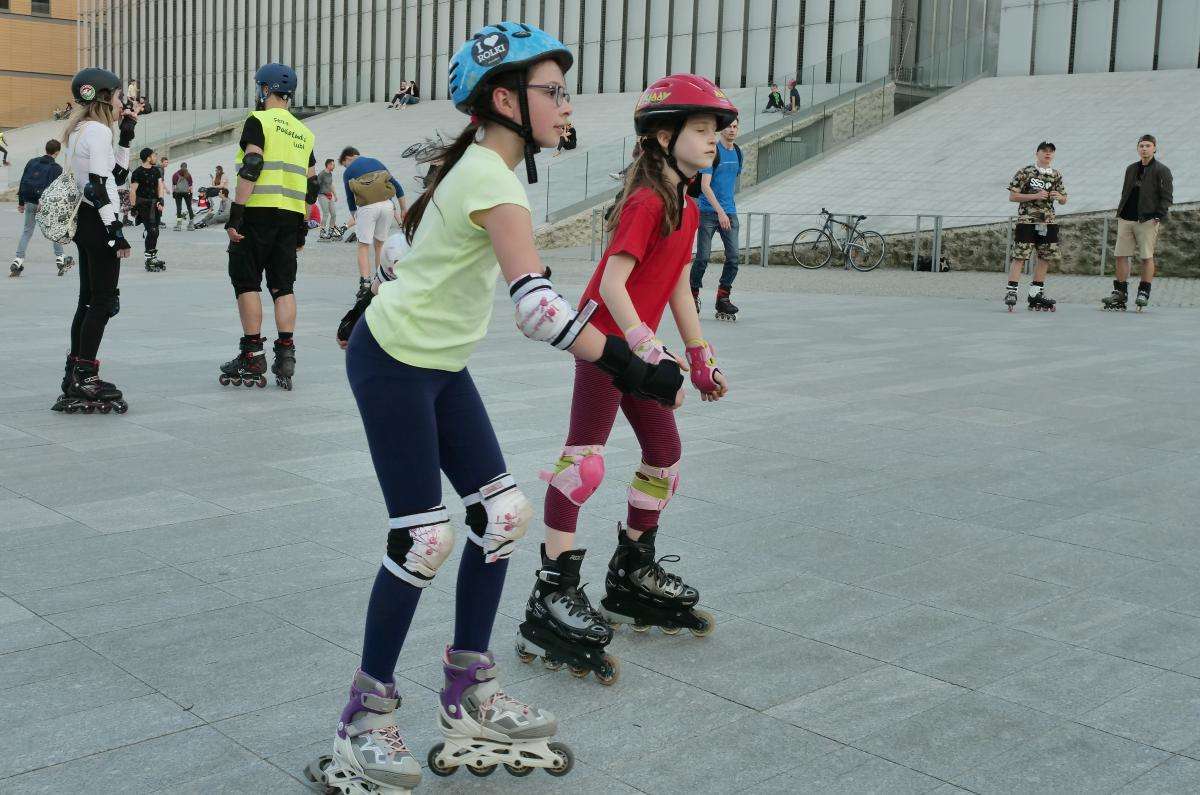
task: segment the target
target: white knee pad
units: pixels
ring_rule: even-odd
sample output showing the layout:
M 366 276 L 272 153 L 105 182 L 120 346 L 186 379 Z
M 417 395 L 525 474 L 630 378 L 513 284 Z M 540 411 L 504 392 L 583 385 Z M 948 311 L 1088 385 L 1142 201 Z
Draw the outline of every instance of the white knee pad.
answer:
M 603 456 L 604 445 L 566 446 L 560 458 L 556 463 L 553 471 L 541 471 L 540 477 L 559 491 L 577 506 L 581 506 L 592 495 L 602 482 L 605 472 L 605 466 Z
M 396 577 L 418 588 L 426 588 L 454 548 L 454 533 L 449 523 L 449 514 L 445 506 L 439 506 L 427 512 L 391 518 L 386 555 L 382 565 Z
M 667 467 L 654 467 L 643 461 L 636 472 L 628 491 L 628 503 L 634 507 L 647 510 L 663 510 L 677 489 L 679 480 L 679 461 Z
M 463 499 L 465 507 L 481 502 L 487 515 L 487 524 L 481 537 L 472 531 L 468 537 L 483 549 L 486 562 L 492 563 L 510 556 L 517 540 L 523 537 L 533 517 L 533 506 L 517 486 L 513 477 L 505 473 L 481 487 L 480 491 Z

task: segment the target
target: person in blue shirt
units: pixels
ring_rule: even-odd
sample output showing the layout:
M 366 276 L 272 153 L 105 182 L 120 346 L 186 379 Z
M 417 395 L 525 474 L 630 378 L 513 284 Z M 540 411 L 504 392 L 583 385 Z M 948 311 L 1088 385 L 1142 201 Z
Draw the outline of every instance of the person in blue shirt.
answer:
M 722 130 L 716 149 L 715 165 L 701 170 L 701 194 L 699 201 L 700 216 L 695 255 L 690 274 L 690 286 L 699 312 L 700 306 L 699 293 L 708 264 L 714 232 L 719 232 L 724 245 L 725 261 L 719 281 L 715 305 L 716 318 L 722 320 L 736 320 L 737 307 L 731 303 L 729 296 L 739 265 L 738 231 L 739 227 L 735 198 L 738 180 L 743 168 L 743 154 L 735 142 L 738 131 L 738 121 L 734 120 L 732 124 Z
M 44 190 L 62 174 L 62 168 L 55 160 L 62 146 L 58 140 L 52 139 L 45 144 L 45 155 L 29 160 L 24 169 L 18 191 L 18 212 L 24 214 L 23 230 L 18 240 L 16 253 L 10 267 L 10 276 L 19 277 L 24 268 L 24 261 L 28 245 L 34 232 L 39 201 Z M 72 258 L 65 256 L 63 246 L 55 241 L 53 247 L 60 277 L 71 266 Z
M 393 218 L 400 225 L 407 208 L 403 189 L 384 164 L 375 158 L 361 156 L 356 148 L 348 146 L 341 153 L 337 161 L 344 169 L 343 175 L 347 204 L 356 226 L 358 268 L 360 275 L 358 295 L 360 299 L 370 292 L 372 275 L 380 266 L 383 246 L 387 239 Z M 369 264 L 368 251 L 374 245 L 374 268 Z

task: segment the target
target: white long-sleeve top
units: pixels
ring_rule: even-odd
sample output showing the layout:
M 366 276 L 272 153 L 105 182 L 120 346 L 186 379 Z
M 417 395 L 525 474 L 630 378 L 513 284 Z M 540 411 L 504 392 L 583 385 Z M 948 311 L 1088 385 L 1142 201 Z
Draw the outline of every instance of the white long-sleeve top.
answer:
M 109 202 L 98 209 L 101 219 L 107 226 L 118 219 L 120 204 L 114 168 L 118 167 L 127 170 L 130 160 L 130 148 L 114 147 L 113 129 L 93 119 L 81 123 L 70 135 L 70 162 L 79 190 L 83 192 L 89 182 L 89 174 L 95 174 L 104 178 Z M 85 198 L 84 202 L 95 205 Z

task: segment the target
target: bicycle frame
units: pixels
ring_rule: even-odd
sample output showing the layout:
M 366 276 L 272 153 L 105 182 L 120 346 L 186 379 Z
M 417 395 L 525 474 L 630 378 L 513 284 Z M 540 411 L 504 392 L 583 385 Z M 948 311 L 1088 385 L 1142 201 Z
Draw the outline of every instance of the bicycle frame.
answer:
M 825 220 L 822 229 L 838 247 L 843 259 L 844 267 L 849 267 L 848 255 L 854 235 L 862 219 L 856 218 L 853 223 L 848 223 L 835 219 L 832 213 L 824 212 Z M 845 236 L 839 241 L 834 226 L 845 229 Z

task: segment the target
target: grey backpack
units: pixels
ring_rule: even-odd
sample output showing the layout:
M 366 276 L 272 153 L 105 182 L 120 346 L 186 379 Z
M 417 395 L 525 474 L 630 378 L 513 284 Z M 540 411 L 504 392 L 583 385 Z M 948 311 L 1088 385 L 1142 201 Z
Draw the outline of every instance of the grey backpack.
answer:
M 69 163 L 62 174 L 47 186 L 39 200 L 36 218 L 36 222 L 45 237 L 53 243 L 64 245 L 72 241 L 75 234 L 78 210 L 83 197 Z

